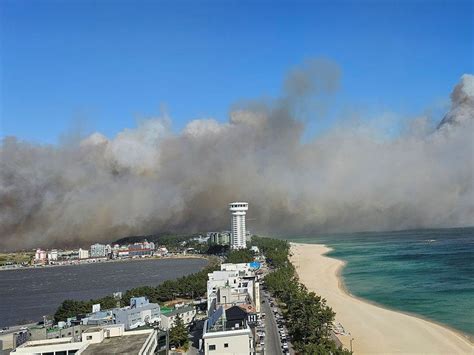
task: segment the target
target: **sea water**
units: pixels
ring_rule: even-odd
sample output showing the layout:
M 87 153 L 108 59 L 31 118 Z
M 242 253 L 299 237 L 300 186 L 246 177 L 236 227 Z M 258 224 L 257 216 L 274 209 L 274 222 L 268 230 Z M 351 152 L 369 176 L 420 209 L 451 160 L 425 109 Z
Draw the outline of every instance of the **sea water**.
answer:
M 474 334 L 474 228 L 439 229 L 359 233 L 290 238 L 289 241 L 311 243 L 323 243 L 334 249 L 327 255 L 348 262 L 341 273 L 346 288 L 351 294 L 389 308 L 406 312 L 447 325 L 473 338 Z

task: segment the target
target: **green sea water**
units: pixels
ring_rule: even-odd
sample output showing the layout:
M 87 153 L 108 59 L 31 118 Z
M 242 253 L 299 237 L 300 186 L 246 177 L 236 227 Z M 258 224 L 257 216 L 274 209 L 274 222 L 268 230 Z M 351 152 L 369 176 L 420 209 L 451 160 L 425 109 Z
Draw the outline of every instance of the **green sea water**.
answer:
M 473 338 L 474 334 L 474 228 L 439 229 L 342 234 L 287 238 L 292 242 L 323 243 L 335 249 L 327 255 L 348 262 L 341 274 L 349 292 L 356 296 L 389 308 L 406 312 L 447 325 Z

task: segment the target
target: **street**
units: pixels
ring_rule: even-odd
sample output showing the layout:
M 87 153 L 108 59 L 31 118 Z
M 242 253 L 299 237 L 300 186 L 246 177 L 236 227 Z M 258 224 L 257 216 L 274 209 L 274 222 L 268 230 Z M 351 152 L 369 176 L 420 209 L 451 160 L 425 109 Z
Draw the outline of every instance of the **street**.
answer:
M 277 329 L 277 325 L 273 314 L 269 305 L 268 299 L 265 295 L 263 298 L 264 302 L 262 304 L 262 309 L 265 315 L 265 335 L 266 333 L 265 342 L 265 354 L 282 354 L 281 345 L 279 334 Z

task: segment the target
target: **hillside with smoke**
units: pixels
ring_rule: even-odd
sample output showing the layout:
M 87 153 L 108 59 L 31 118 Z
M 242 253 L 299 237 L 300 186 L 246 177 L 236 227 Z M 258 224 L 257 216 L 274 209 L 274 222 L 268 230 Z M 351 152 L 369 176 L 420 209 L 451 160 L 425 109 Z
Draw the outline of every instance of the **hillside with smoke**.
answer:
M 133 234 L 146 234 L 164 231 L 189 232 L 228 228 L 227 202 L 238 200 L 249 201 L 249 228 L 254 232 L 290 235 L 340 231 L 384 230 L 474 225 L 473 141 L 474 127 L 474 76 L 465 74 L 451 95 L 452 107 L 437 129 L 430 129 L 423 119 L 416 120 L 404 133 L 393 137 L 370 125 L 352 121 L 342 121 L 326 132 L 311 139 L 304 139 L 306 119 L 324 107 L 325 99 L 338 89 L 340 74 L 336 65 L 317 60 L 294 70 L 286 78 L 283 97 L 270 101 L 257 101 L 234 107 L 226 124 L 208 118 L 192 121 L 178 134 L 172 134 L 168 117 L 143 121 L 136 129 L 125 129 L 111 140 L 97 132 L 81 141 L 54 146 L 33 144 L 11 137 L 3 139 L 0 152 L 0 249 L 30 248 L 38 246 L 84 245 L 97 241 L 107 241 Z M 305 120 L 298 116 L 305 111 Z

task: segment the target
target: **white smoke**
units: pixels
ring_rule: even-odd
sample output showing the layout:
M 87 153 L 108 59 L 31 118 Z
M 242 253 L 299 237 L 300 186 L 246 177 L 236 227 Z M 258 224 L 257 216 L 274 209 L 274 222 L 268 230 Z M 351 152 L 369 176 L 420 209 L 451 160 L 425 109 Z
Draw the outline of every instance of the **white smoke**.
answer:
M 233 200 L 247 200 L 250 204 L 250 229 L 256 232 L 286 234 L 314 233 L 334 231 L 387 230 L 413 228 L 465 226 L 474 224 L 473 148 L 474 110 L 473 75 L 464 75 L 451 96 L 452 106 L 438 129 L 427 131 L 423 120 L 417 120 L 404 134 L 391 138 L 373 126 L 346 122 L 313 139 L 302 139 L 305 121 L 295 117 L 310 95 L 313 102 L 330 95 L 338 86 L 340 71 L 332 64 L 318 61 L 293 70 L 285 83 L 285 96 L 273 102 L 256 102 L 233 109 L 228 123 L 220 123 L 212 119 L 195 120 L 189 123 L 180 134 L 172 134 L 168 117 L 143 121 L 136 129 L 126 129 L 111 140 L 96 132 L 78 144 L 64 146 L 43 146 L 20 141 L 15 138 L 5 138 L 0 148 L 0 249 L 30 248 L 35 246 L 68 245 L 111 240 L 131 234 L 144 234 L 166 231 L 194 232 L 228 227 L 227 203 Z M 320 114 L 318 103 L 316 111 L 308 110 L 306 114 Z

